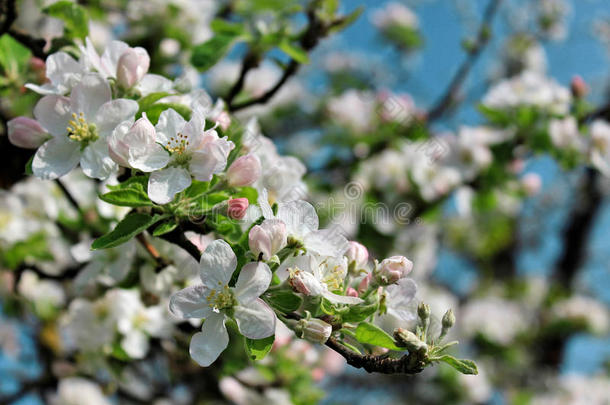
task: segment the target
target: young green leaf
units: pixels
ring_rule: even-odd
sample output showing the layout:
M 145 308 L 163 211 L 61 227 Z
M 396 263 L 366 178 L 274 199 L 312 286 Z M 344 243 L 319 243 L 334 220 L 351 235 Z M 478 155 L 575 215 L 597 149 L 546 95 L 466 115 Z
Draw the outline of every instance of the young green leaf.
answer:
M 463 374 L 474 375 L 478 375 L 478 370 L 476 365 L 473 361 L 464 359 L 457 359 L 449 355 L 444 355 L 436 359 L 438 361 L 443 362 L 451 366 L 458 371 Z
M 264 358 L 271 349 L 274 342 L 275 336 L 273 335 L 266 338 L 253 340 L 255 339 L 246 338 L 246 351 L 249 357 L 253 360 L 260 360 Z
M 100 199 L 108 203 L 119 206 L 133 207 L 153 206 L 152 201 L 148 197 L 147 193 L 140 189 L 134 188 L 128 188 L 121 190 L 111 191 L 100 196 Z
M 61 19 L 64 23 L 65 30 L 67 35 L 72 38 L 76 38 L 85 39 L 88 34 L 88 23 L 89 19 L 86 10 L 81 6 L 71 1 L 64 0 L 55 3 L 45 9 L 46 13 L 51 16 Z
M 298 62 L 302 64 L 309 64 L 309 57 L 306 51 L 300 47 L 291 43 L 287 38 L 285 38 L 278 46 L 280 50 L 281 50 L 293 59 Z
M 151 216 L 147 214 L 139 213 L 131 213 L 124 218 L 113 230 L 94 241 L 91 247 L 92 250 L 111 248 L 125 243 L 151 226 L 168 217 L 168 215 L 157 215 Z
M 399 351 L 403 351 L 404 349 L 397 346 L 396 345 L 393 338 L 379 327 L 367 322 L 361 322 L 356 329 L 356 338 L 359 342 Z
M 153 236 L 160 236 L 169 232 L 170 232 L 175 229 L 178 225 L 178 223 L 174 220 L 168 220 L 170 221 L 163 222 L 157 226 L 156 227 L 153 232 Z
M 8 34 L 5 34 L 0 37 L 0 66 L 8 77 L 12 77 L 24 71 L 31 56 L 31 52 Z
M 191 59 L 192 64 L 201 71 L 205 71 L 212 67 L 221 59 L 222 59 L 229 50 L 239 35 L 234 32 L 224 32 L 221 34 L 217 34 L 207 41 L 194 47 Z
M 288 290 L 269 290 L 265 295 L 266 301 L 274 308 L 284 313 L 289 313 L 297 310 L 301 305 L 303 301 L 302 297 Z

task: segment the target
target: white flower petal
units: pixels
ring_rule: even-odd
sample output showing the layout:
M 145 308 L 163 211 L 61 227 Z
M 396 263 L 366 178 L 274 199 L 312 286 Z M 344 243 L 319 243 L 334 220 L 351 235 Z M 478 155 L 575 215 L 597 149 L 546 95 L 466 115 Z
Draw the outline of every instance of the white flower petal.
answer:
M 348 249 L 348 241 L 340 232 L 340 228 L 333 228 L 331 229 L 325 229 L 308 233 L 305 236 L 303 240 L 307 250 L 312 251 L 322 256 L 339 257 Z
M 152 172 L 164 168 L 169 163 L 170 157 L 167 151 L 159 145 L 155 143 L 146 147 L 145 153 L 133 153 L 132 150 L 136 152 L 137 150 L 130 149 L 128 161 L 131 166 L 144 172 Z
M 129 49 L 129 45 L 124 42 L 115 40 L 110 43 L 106 48 L 100 60 L 100 65 L 101 71 L 99 72 L 104 74 L 108 77 L 116 77 L 117 69 L 118 62 L 122 54 Z
M 271 271 L 266 263 L 260 262 L 253 262 L 247 264 L 242 268 L 235 286 L 235 293 L 237 298 L 241 305 L 246 305 L 261 295 L 268 288 L 271 281 L 272 275 Z
M 72 88 L 73 85 L 77 84 L 83 73 L 85 73 L 83 66 L 67 53 L 61 51 L 50 55 L 46 60 L 46 75 L 53 85 L 60 89 L 63 89 L 67 91 Z
M 227 346 L 229 341 L 229 337 L 225 325 L 224 315 L 214 313 L 209 317 L 205 321 L 201 332 L 194 334 L 191 340 L 189 351 L 191 356 L 200 366 L 207 367 L 213 363 Z
M 235 254 L 227 242 L 223 240 L 219 239 L 210 243 L 202 254 L 200 261 L 200 274 L 202 281 L 207 288 L 211 289 L 216 289 L 220 286 L 227 285 L 237 265 L 237 259 Z
M 242 305 L 234 307 L 234 315 L 240 331 L 244 336 L 253 339 L 260 339 L 271 336 L 275 333 L 275 329 L 276 317 L 273 311 L 265 302 L 260 299 L 256 299 L 248 303 L 248 307 L 240 306 Z
M 270 219 L 274 218 L 273 212 L 269 203 L 268 198 L 268 193 L 266 189 L 263 189 L 259 194 L 258 198 L 257 199 L 258 205 L 260 206 L 262 213 L 265 219 Z
M 150 176 L 148 184 L 148 194 L 151 200 L 158 204 L 165 204 L 171 202 L 176 194 L 187 188 L 191 183 L 191 178 L 189 173 L 184 169 L 173 167 L 154 172 Z
M 161 113 L 157 125 L 155 126 L 156 130 L 157 142 L 165 145 L 169 142 L 170 138 L 174 137 L 183 130 L 186 122 L 182 116 L 173 109 L 169 108 Z
M 358 304 L 363 302 L 363 300 L 357 297 L 348 296 L 344 296 L 338 295 L 326 290 L 322 294 L 323 297 L 334 303 L 353 305 Z
M 300 236 L 304 236 L 308 233 L 317 230 L 319 225 L 318 217 L 314 207 L 309 203 L 303 200 L 295 200 L 279 206 L 278 211 L 277 218 L 285 222 L 288 230 L 289 234 Z
M 171 312 L 178 317 L 185 319 L 190 318 L 206 318 L 212 314 L 213 312 L 206 299 L 207 294 L 209 291 L 202 285 L 194 285 L 181 290 L 173 294 L 170 300 L 169 307 Z
M 159 92 L 168 92 L 172 89 L 173 85 L 172 81 L 162 76 L 154 74 L 146 74 L 142 79 L 136 86 L 136 89 L 144 96 L 152 93 Z
M 48 141 L 41 146 L 37 151 L 32 162 L 32 169 L 35 176 L 44 179 L 56 179 L 68 173 L 78 164 L 80 157 L 80 145 L 66 138 L 55 138 Z
M 142 332 L 136 329 L 134 329 L 124 336 L 121 342 L 121 346 L 130 358 L 137 359 L 143 359 L 146 355 L 149 349 L 149 341 L 147 336 Z
M 73 89 L 70 96 L 71 106 L 72 111 L 78 114 L 82 112 L 85 118 L 88 122 L 94 122 L 98 111 L 103 104 L 111 100 L 111 90 L 107 81 L 97 74 L 87 74 L 82 79 Z M 117 124 L 121 121 L 119 120 Z
M 409 304 L 413 301 L 417 291 L 417 285 L 412 279 L 404 278 L 399 280 L 396 284 L 386 287 L 388 313 L 406 321 L 409 321 L 415 319 L 415 313 Z
M 68 123 L 71 118 L 71 114 L 70 99 L 66 97 L 54 95 L 46 96 L 39 100 L 34 109 L 34 116 L 41 126 L 54 136 L 67 136 L 67 129 Z
M 116 127 L 124 121 L 133 122 L 139 107 L 137 102 L 133 100 L 123 99 L 116 99 L 103 104 L 99 108 L 96 115 L 93 120 L 97 126 L 99 133 L 102 137 L 109 136 Z
M 219 140 L 212 143 L 199 150 L 193 152 L 189 168 L 194 178 L 200 181 L 210 181 L 214 175 L 223 171 L 227 163 L 227 159 L 230 149 L 225 148 L 225 145 Z
M 105 138 L 101 138 L 84 149 L 80 159 L 80 164 L 83 171 L 88 177 L 95 178 L 102 180 L 106 179 L 110 174 L 118 169 L 118 165 L 110 157 L 108 151 L 108 146 Z

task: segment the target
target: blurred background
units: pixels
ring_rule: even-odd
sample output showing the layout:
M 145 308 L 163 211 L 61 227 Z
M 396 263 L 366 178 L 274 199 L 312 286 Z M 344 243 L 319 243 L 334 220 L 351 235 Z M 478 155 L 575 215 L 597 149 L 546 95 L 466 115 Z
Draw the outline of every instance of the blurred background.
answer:
M 395 160 L 410 158 L 390 155 L 387 150 L 402 150 L 396 139 L 419 129 L 412 122 L 428 116 L 426 130 L 434 134 L 455 133 L 487 122 L 478 105 L 496 83 L 526 71 L 554 79 L 559 85 L 569 89 L 576 76 L 587 85 L 587 102 L 596 107 L 609 102 L 610 5 L 607 0 L 500 0 L 487 28 L 490 40 L 477 50 L 481 27 L 494 0 L 453 0 L 371 1 L 342 0 L 340 7 L 346 14 L 362 6 L 362 13 L 349 28 L 325 39 L 309 54 L 309 61 L 268 103 L 234 111 L 240 121 L 257 115 L 262 130 L 284 153 L 300 158 L 309 170 L 309 197 L 327 223 L 339 225 L 351 238 L 370 245 L 376 258 L 401 253 L 415 262 L 413 276 L 420 289 L 417 295 L 431 305 L 437 318 L 451 306 L 459 322 L 452 334 L 466 356 L 478 362 L 479 376 L 463 376 L 445 367 L 435 367 L 413 377 L 373 375 L 342 365 L 342 361 L 316 354 L 318 373 L 311 384 L 327 393 L 311 402 L 328 404 L 610 404 L 610 344 L 608 310 L 610 299 L 610 181 L 583 164 L 568 164 L 546 152 L 514 160 L 524 193 L 513 192 L 510 185 L 489 191 L 474 180 L 429 196 L 400 191 L 406 175 Z M 169 1 L 81 1 L 91 14 L 90 36 L 100 45 L 113 36 L 147 48 L 153 59 L 152 70 L 172 75 L 194 86 L 202 86 L 214 97 L 225 97 L 238 75 L 245 46 L 236 45 L 224 59 L 203 74 L 185 62 L 186 42 L 202 43 L 213 34 L 207 25 L 224 2 Z M 40 312 L 15 317 L 13 298 L 0 300 L 0 394 L 13 395 L 46 372 L 40 345 Z M 0 254 L 7 254 L 16 241 L 5 217 L 15 214 L 7 195 L 28 196 L 27 187 L 41 187 L 25 183 L 23 169 L 32 151 L 14 148 L 2 135 L 0 149 L 2 159 L 0 217 Z M 0 108 L 4 121 L 31 110 L 35 95 L 4 86 Z M 282 75 L 279 66 L 267 59 L 246 78 L 245 90 L 259 96 Z M 393 207 L 406 201 L 408 212 L 399 220 L 362 215 L 367 204 L 382 201 Z M 33 0 L 22 0 L 19 24 L 26 29 L 42 5 Z M 469 70 L 438 117 L 432 113 L 440 104 L 465 61 Z M 152 36 L 164 13 L 187 14 L 188 19 Z M 257 399 L 234 398 L 226 392 L 240 389 L 225 382 L 217 401 L 256 403 Z M 47 403 L 36 389 L 9 403 L 23 405 Z M 274 26 L 274 14 L 264 10 L 254 24 Z M 196 403 L 192 398 L 181 402 L 177 392 L 170 403 Z M 56 262 L 66 249 L 50 250 Z M 296 15 L 293 23 L 303 24 L 303 16 Z M 205 378 L 218 379 L 226 370 Z M 29 79 L 41 73 L 32 68 Z M 46 29 L 38 20 L 42 38 Z M 452 145 L 440 144 L 440 152 Z

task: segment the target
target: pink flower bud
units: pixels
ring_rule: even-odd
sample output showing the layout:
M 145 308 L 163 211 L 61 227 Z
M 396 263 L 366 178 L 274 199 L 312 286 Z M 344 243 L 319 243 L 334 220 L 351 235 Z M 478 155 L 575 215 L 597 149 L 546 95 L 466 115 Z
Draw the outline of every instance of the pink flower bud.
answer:
M 289 269 L 289 273 L 288 284 L 292 287 L 295 292 L 301 293 L 307 296 L 320 296 L 323 292 L 323 288 L 319 281 L 315 277 L 312 273 L 298 269 Z
M 258 257 L 262 253 L 263 260 L 268 260 L 287 244 L 287 232 L 285 223 L 280 220 L 274 219 L 270 219 L 263 221 L 262 225 L 256 225 L 250 230 L 249 237 L 249 247 L 253 254 Z
M 356 267 L 359 269 L 364 267 L 367 264 L 369 255 L 368 251 L 366 247 L 359 243 L 354 241 L 349 241 L 348 248 L 345 255 L 349 262 L 354 262 Z
M 526 173 L 521 179 L 521 183 L 524 190 L 527 195 L 530 196 L 537 194 L 540 190 L 542 185 L 542 181 L 539 175 L 535 173 Z
M 254 183 L 261 175 L 261 164 L 259 158 L 253 155 L 245 155 L 236 159 L 227 171 L 227 178 L 230 186 L 237 187 L 248 186 Z
M 377 272 L 376 277 L 378 283 L 384 285 L 389 285 L 395 283 L 402 278 L 406 277 L 411 271 L 413 267 L 413 264 L 410 260 L 403 256 L 392 256 L 392 257 L 384 259 L 380 264 L 376 271 Z
M 372 277 L 372 273 L 369 273 L 362 279 L 358 286 L 358 291 L 359 293 L 363 293 L 367 291 L 369 287 Z
M 589 88 L 588 86 L 582 77 L 578 75 L 576 75 L 572 78 L 571 83 L 571 89 L 572 93 L 575 98 L 581 98 L 585 97 L 588 93 L 589 92 Z
M 350 287 L 348 287 L 346 291 L 346 296 L 357 297 L 358 297 L 358 293 L 354 288 Z
M 23 148 L 34 149 L 38 147 L 47 140 L 50 136 L 40 125 L 37 121 L 26 117 L 17 117 L 7 122 L 9 141 L 14 145 Z
M 247 209 L 249 205 L 249 202 L 247 198 L 237 198 L 233 199 L 230 199 L 228 202 L 227 215 L 228 213 L 229 218 L 240 220 L 245 216 Z
M 141 80 L 148 71 L 150 63 L 150 59 L 146 51 L 142 48 L 131 48 L 125 51 L 120 57 L 118 61 L 116 74 L 118 83 L 124 88 L 128 89 L 131 88 Z
M 231 118 L 229 114 L 225 111 L 221 111 L 218 115 L 215 119 L 215 120 L 223 130 L 224 131 L 226 131 L 229 127 L 231 123 Z

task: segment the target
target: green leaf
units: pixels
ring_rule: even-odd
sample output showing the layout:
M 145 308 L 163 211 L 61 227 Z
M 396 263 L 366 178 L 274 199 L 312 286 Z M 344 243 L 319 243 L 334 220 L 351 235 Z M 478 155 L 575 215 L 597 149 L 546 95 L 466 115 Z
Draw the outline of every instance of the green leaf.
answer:
M 267 354 L 271 349 L 275 339 L 275 335 L 266 338 L 253 340 L 255 339 L 246 338 L 246 351 L 249 357 L 253 360 L 262 360 Z
M 274 308 L 281 312 L 285 313 L 289 313 L 298 310 L 302 304 L 303 298 L 293 292 L 289 290 L 269 290 L 265 295 L 266 301 Z
M 246 32 L 245 31 L 243 25 L 238 23 L 232 23 L 226 20 L 222 19 L 215 19 L 210 23 L 210 28 L 217 34 L 221 34 L 237 36 L 242 35 Z
M 438 361 L 443 362 L 449 365 L 458 371 L 463 374 L 474 375 L 478 375 L 478 370 L 476 365 L 473 361 L 464 359 L 457 359 L 449 355 L 444 355 L 434 360 Z
M 88 21 L 89 19 L 86 10 L 81 6 L 70 1 L 59 1 L 46 8 L 45 11 L 48 15 L 61 19 L 64 23 L 65 31 L 68 37 L 84 39 L 88 34 Z
M 100 199 L 108 203 L 119 206 L 133 207 L 153 206 L 152 201 L 148 197 L 147 193 L 140 189 L 134 188 L 127 188 L 127 189 L 112 191 L 99 196 Z
M 257 203 L 258 193 L 256 189 L 251 187 L 242 187 L 241 190 L 233 195 L 233 198 L 247 198 L 250 204 L 255 204 Z
M 397 347 L 393 338 L 379 327 L 367 322 L 361 322 L 356 329 L 356 338 L 359 342 L 399 351 L 404 351 L 404 348 Z
M 174 220 L 169 220 L 171 221 L 164 222 L 160 224 L 155 228 L 153 232 L 153 236 L 160 236 L 169 232 L 170 232 L 175 229 L 178 225 L 178 223 Z
M 141 117 L 142 113 L 152 106 L 161 99 L 170 95 L 170 93 L 164 92 L 156 92 L 148 95 L 142 98 L 138 102 L 139 106 L 139 110 L 137 114 L 137 118 Z
M 0 249 L 0 263 L 9 268 L 14 269 L 28 259 L 49 260 L 53 260 L 53 255 L 48 251 L 47 238 L 44 232 L 38 232 L 33 234 L 25 240 L 17 242 L 7 249 Z
M 205 71 L 213 66 L 224 57 L 238 37 L 235 33 L 224 32 L 224 33 L 216 35 L 205 42 L 194 47 L 191 59 L 192 64 L 201 71 Z
M 0 64 L 7 76 L 12 76 L 24 71 L 31 57 L 31 52 L 8 34 L 5 34 L 0 37 Z
M 184 194 L 185 198 L 194 198 L 198 197 L 207 192 L 210 186 L 210 182 L 205 182 L 201 181 L 193 180 L 192 184 L 185 190 Z
M 111 191 L 129 189 L 139 189 L 143 191 L 147 189 L 148 180 L 148 176 L 134 176 L 129 178 L 123 182 L 117 185 L 109 185 L 107 186 Z
M 139 213 L 132 213 L 128 215 L 120 222 L 116 226 L 112 231 L 95 240 L 90 248 L 93 250 L 111 248 L 122 244 L 128 241 L 151 226 L 168 217 L 168 215 L 157 215 L 151 216 L 147 214 Z
M 376 312 L 378 308 L 378 302 L 374 302 L 366 305 L 366 303 L 358 305 L 351 306 L 349 310 L 346 314 L 342 315 L 342 321 L 347 322 L 356 323 L 364 320 Z
M 172 103 L 157 103 L 149 106 L 141 111 L 141 113 L 146 113 L 149 120 L 153 125 L 156 125 L 161 113 L 169 108 L 173 109 L 178 113 L 186 120 L 190 120 L 191 116 L 191 109 L 187 106 L 182 104 Z
M 346 28 L 358 19 L 363 12 L 365 7 L 360 6 L 350 13 L 342 17 L 339 22 L 329 29 L 329 33 L 337 32 L 342 30 Z
M 309 64 L 309 57 L 306 51 L 300 47 L 296 45 L 290 43 L 290 41 L 285 37 L 284 39 L 278 46 L 280 50 L 281 50 L 293 59 L 298 62 L 302 64 Z

